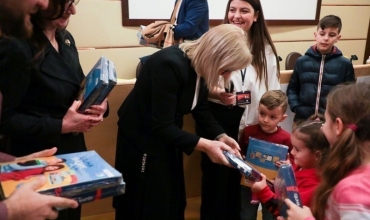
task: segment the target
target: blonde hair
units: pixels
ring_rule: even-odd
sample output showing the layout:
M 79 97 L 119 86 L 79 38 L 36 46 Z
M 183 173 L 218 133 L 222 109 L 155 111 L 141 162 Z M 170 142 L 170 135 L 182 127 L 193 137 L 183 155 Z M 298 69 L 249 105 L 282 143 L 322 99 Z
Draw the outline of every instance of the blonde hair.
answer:
M 197 40 L 183 43 L 179 46 L 186 54 L 191 61 L 192 65 L 197 73 L 205 79 L 208 88 L 212 88 L 218 85 L 219 77 L 221 73 L 226 71 L 230 72 L 244 68 L 250 64 L 252 60 L 252 56 L 248 48 L 247 41 L 247 37 L 244 31 L 238 27 L 230 24 L 223 24 L 215 27 L 206 32 L 202 37 Z

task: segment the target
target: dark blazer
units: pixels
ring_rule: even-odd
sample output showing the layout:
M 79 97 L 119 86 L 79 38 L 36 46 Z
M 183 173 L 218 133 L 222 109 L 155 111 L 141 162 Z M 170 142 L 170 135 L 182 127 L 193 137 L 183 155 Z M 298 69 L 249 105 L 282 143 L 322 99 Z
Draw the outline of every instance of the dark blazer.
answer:
M 200 137 L 182 130 L 183 118 L 185 114 L 191 113 L 198 125 L 202 127 L 207 134 L 213 138 L 224 132 L 208 110 L 207 103 L 208 91 L 201 77 L 199 87 L 199 95 L 196 107 L 191 110 L 195 94 L 197 75 L 190 61 L 176 45 L 159 51 L 149 57 L 136 81 L 135 86 L 119 109 L 118 114 L 119 118 L 115 167 L 122 173 L 126 183 L 130 187 L 125 194 L 114 198 L 114 206 L 116 210 L 116 219 L 183 219 L 186 199 L 185 192 L 182 153 L 191 154 L 198 142 Z
M 9 140 L 10 154 L 17 156 L 23 156 L 41 150 L 55 146 L 58 147 L 58 154 L 86 150 L 83 134 L 61 134 L 62 120 L 67 111 L 79 93 L 81 83 L 85 77 L 80 66 L 77 49 L 73 38 L 68 31 L 57 32 L 56 36 L 59 46 L 59 54 L 51 45 L 45 35 L 40 32 L 47 45 L 39 59 L 34 58 L 37 52 L 36 48 L 27 40 L 20 40 L 1 38 L 0 43 L 0 90 L 3 94 L 3 109 L 2 120 L 0 126 L 0 132 L 8 136 Z
M 174 38 L 177 40 L 181 38 L 185 40 L 193 40 L 197 39 L 203 35 L 203 34 L 209 30 L 209 10 L 207 0 L 183 0 L 178 13 L 177 21 L 177 25 L 174 31 Z
M 182 120 L 183 115 L 191 113 L 196 121 L 205 131 L 210 136 L 214 138 L 221 133 L 223 133 L 223 129 L 219 125 L 214 119 L 208 109 L 207 102 L 208 91 L 203 79 L 201 77 L 199 96 L 197 105 L 192 111 L 191 109 L 194 97 L 197 75 L 189 60 L 177 46 L 162 50 L 154 54 L 148 59 L 141 72 L 134 87 L 118 111 L 119 120 L 118 124 L 123 134 L 129 137 L 135 142 L 137 146 L 145 152 L 156 154 L 157 148 L 169 145 L 174 145 L 183 152 L 190 154 L 198 142 L 200 137 L 181 130 L 183 121 Z

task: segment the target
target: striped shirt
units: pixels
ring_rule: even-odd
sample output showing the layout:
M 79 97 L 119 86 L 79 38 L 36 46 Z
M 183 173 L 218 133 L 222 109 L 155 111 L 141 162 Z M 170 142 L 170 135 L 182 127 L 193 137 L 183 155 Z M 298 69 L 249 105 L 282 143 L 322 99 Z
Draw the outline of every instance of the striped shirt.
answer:
M 365 165 L 367 166 L 362 166 L 354 170 L 337 184 L 328 199 L 327 204 L 325 215 L 325 219 L 330 220 L 353 220 L 353 219 L 357 220 L 370 219 L 370 165 Z

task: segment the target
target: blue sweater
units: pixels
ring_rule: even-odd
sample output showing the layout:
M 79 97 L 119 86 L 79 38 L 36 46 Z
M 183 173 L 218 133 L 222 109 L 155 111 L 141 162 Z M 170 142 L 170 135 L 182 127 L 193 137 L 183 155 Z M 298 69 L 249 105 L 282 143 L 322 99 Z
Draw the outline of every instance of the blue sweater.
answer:
M 177 25 L 174 30 L 174 36 L 175 40 L 182 38 L 185 40 L 193 40 L 197 39 L 209 30 L 209 12 L 207 0 L 183 0 L 178 13 L 177 21 Z

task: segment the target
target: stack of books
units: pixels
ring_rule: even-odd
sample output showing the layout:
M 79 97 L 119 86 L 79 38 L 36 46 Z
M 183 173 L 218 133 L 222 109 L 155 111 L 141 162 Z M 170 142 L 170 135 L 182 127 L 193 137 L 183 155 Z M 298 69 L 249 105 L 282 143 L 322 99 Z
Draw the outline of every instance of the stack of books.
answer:
M 110 165 L 94 151 L 80 152 L 25 160 L 26 161 L 17 161 L 6 163 L 0 163 L 0 179 L 1 191 L 0 193 L 1 199 L 6 199 L 20 186 L 25 183 L 29 182 L 43 175 L 47 181 L 43 186 L 36 190 L 42 194 L 52 195 L 74 199 L 80 203 L 80 204 L 97 200 L 104 198 L 122 194 L 125 192 L 125 183 L 121 174 Z
M 81 104 L 77 111 L 83 114 L 85 110 L 91 107 L 91 105 L 100 105 L 109 94 L 114 87 L 117 83 L 117 77 L 114 63 L 106 58 L 107 57 L 102 56 L 94 66 L 88 74 L 85 79 L 81 84 L 81 92 L 78 97 L 79 100 L 83 100 Z

